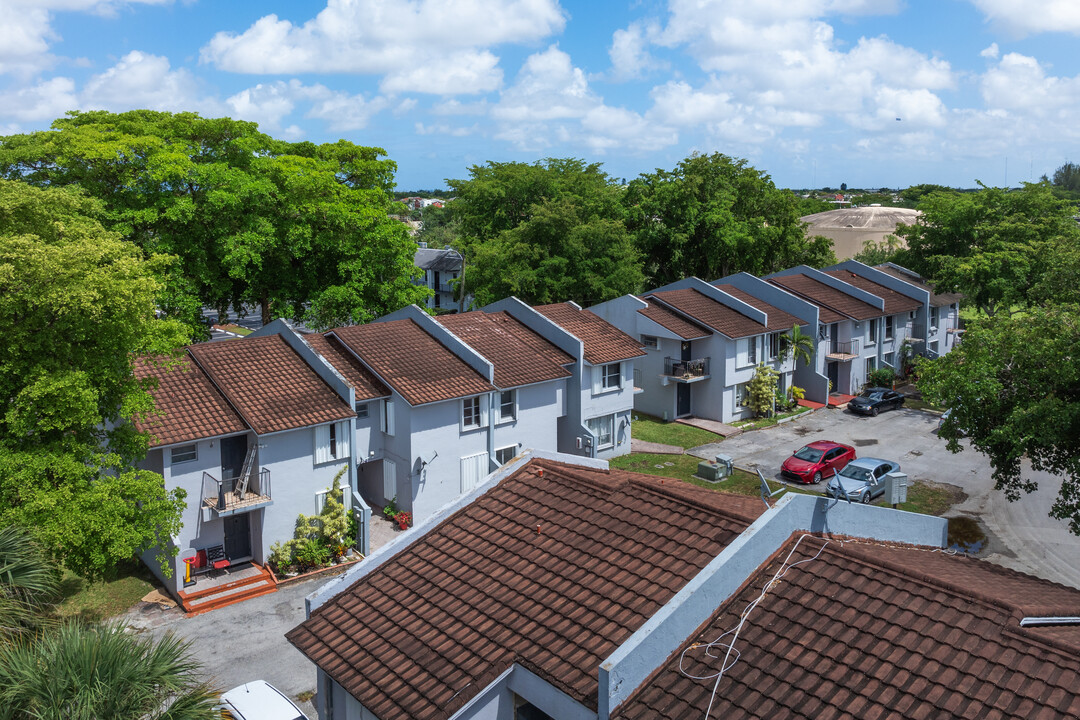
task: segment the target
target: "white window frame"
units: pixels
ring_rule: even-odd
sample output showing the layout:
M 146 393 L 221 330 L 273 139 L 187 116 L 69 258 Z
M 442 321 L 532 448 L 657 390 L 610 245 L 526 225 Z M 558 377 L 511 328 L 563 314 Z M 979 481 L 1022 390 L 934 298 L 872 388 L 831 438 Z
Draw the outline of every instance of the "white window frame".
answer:
M 397 495 L 396 488 L 397 490 L 396 462 L 383 458 L 383 491 L 384 499 L 389 502 L 395 499 Z
M 487 408 L 482 396 L 473 396 L 475 397 L 465 398 L 459 401 L 459 419 L 460 429 L 461 433 L 474 431 L 483 428 L 487 426 Z M 471 418 L 467 424 L 466 420 L 467 416 Z
M 518 446 L 519 445 L 516 444 L 504 447 L 495 449 L 495 458 L 500 467 L 506 464 L 515 457 L 517 456 Z
M 369 416 L 369 404 L 365 402 L 366 403 L 357 403 L 355 407 L 356 413 L 358 419 L 367 419 Z
M 496 410 L 498 420 L 497 424 L 512 422 L 517 419 L 517 391 L 513 389 L 511 390 L 503 390 L 499 392 Z M 505 411 L 509 405 L 509 412 Z M 509 395 L 509 401 L 506 400 Z
M 868 322 L 867 338 L 866 343 L 868 345 L 875 345 L 877 342 L 879 318 L 871 318 Z
M 936 306 L 931 306 L 929 314 L 929 329 L 931 333 L 936 332 L 938 328 L 940 320 L 940 308 Z
M 642 345 L 646 350 L 659 350 L 659 338 L 655 336 L 647 335 L 642 334 L 640 337 Z
M 891 367 L 895 368 L 895 352 L 884 353 L 883 362 L 887 365 Z
M 596 395 L 620 390 L 623 386 L 622 369 L 622 362 L 599 365 L 592 366 L 593 394 Z M 610 383 L 618 383 L 613 385 Z
M 887 341 L 895 339 L 895 318 L 892 316 L 886 316 L 884 319 L 884 340 Z
M 198 443 L 173 447 L 170 453 L 170 461 L 172 465 L 194 462 L 198 459 Z M 190 454 L 190 458 L 186 456 Z M 181 459 L 177 459 L 179 455 Z
M 610 414 L 587 419 L 585 424 L 596 440 L 597 446 L 596 450 L 602 450 L 614 447 L 615 442 L 615 414 Z M 604 430 L 608 430 L 606 442 Z
M 749 382 L 744 382 L 742 383 L 737 383 L 734 387 L 734 412 L 740 412 L 745 408 L 746 408 L 749 401 Z
M 756 365 L 758 354 L 757 350 L 758 340 L 758 336 L 741 338 L 736 340 L 736 367 L 741 368 L 752 367 Z
M 395 436 L 395 403 L 390 399 L 383 401 L 380 422 L 380 427 L 381 431 L 389 436 Z
M 781 333 L 772 333 L 766 336 L 766 342 L 769 361 L 774 361 L 780 356 L 780 337 Z
M 867 376 L 872 372 L 877 369 L 877 360 L 876 356 L 871 356 L 866 358 L 865 367 L 865 371 Z
M 349 456 L 349 421 L 341 421 L 334 423 L 321 425 L 314 427 L 314 438 L 315 442 L 314 455 L 314 461 L 316 465 L 338 461 L 345 459 Z

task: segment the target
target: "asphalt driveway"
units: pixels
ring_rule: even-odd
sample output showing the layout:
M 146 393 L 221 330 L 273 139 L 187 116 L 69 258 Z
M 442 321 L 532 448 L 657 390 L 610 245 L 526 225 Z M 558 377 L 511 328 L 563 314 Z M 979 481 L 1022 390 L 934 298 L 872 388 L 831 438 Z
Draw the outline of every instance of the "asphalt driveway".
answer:
M 692 449 L 690 453 L 709 460 L 719 452 L 733 457 L 737 466 L 753 470 L 760 468 L 767 479 L 781 482 L 779 472 L 782 461 L 801 446 L 814 440 L 831 440 L 855 446 L 858 457 L 877 457 L 897 461 L 912 480 L 949 484 L 960 488 L 968 497 L 947 514 L 977 517 L 992 540 L 980 556 L 1014 569 L 1080 588 L 1080 538 L 1069 533 L 1066 524 L 1047 515 L 1060 486 L 1060 478 L 1044 473 L 1026 473 L 1040 484 L 1039 491 L 1012 504 L 993 488 L 989 460 L 966 445 L 962 453 L 952 454 L 946 448 L 946 443 L 937 436 L 938 415 L 905 408 L 869 417 L 838 410 L 820 410 L 772 428 L 750 432 L 716 443 Z

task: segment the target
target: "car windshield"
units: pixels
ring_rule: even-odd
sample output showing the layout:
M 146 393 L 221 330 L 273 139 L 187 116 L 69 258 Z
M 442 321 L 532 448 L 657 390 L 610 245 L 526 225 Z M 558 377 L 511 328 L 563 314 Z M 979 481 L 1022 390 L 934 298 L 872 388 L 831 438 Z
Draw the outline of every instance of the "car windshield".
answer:
M 793 454 L 795 458 L 801 460 L 809 462 L 819 462 L 825 451 L 805 446 Z
M 882 399 L 883 393 L 879 392 L 871 392 L 867 391 L 867 392 L 862 393 L 861 397 L 876 400 Z
M 862 481 L 866 480 L 867 476 L 871 471 L 868 468 L 857 465 L 854 463 L 850 463 L 842 469 L 839 474 L 844 477 Z

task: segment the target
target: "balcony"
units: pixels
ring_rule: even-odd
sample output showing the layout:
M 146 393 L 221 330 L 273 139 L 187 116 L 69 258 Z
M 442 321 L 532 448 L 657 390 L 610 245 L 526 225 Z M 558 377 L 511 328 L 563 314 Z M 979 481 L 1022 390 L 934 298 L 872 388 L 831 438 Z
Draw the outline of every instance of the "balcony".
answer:
M 243 512 L 247 512 L 272 504 L 270 470 L 264 467 L 257 473 L 251 473 L 248 485 L 244 489 L 241 477 L 218 480 L 208 473 L 203 472 L 203 486 L 202 491 L 203 507 L 213 511 L 220 518 Z
M 665 358 L 664 371 L 664 377 L 671 381 L 683 383 L 691 383 L 700 381 L 708 378 L 710 373 L 709 368 L 709 357 L 690 360 L 681 360 L 670 358 Z
M 860 354 L 860 346 L 861 344 L 859 339 L 852 339 L 852 340 L 841 342 L 834 342 L 825 357 L 829 360 L 847 362 L 858 358 Z

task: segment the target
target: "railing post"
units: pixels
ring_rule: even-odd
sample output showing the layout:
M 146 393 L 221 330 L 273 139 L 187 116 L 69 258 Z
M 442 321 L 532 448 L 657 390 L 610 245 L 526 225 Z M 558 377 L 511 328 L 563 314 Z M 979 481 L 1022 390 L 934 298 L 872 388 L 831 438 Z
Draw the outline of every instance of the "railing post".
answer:
M 220 511 L 224 510 L 226 505 L 225 504 L 224 481 L 217 481 L 218 489 L 218 505 L 217 509 Z

